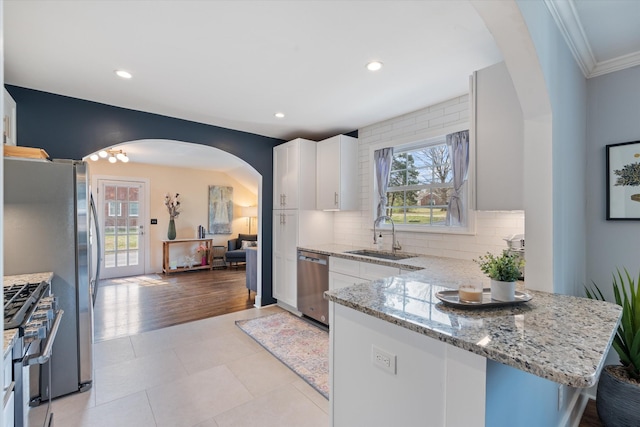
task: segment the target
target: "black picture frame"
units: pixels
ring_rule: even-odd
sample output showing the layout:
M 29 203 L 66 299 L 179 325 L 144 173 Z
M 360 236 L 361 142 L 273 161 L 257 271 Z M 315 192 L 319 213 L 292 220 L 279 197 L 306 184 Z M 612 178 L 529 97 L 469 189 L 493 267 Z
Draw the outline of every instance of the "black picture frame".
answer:
M 606 212 L 606 220 L 640 220 L 640 141 L 628 142 L 606 145 L 606 195 L 607 199 Z

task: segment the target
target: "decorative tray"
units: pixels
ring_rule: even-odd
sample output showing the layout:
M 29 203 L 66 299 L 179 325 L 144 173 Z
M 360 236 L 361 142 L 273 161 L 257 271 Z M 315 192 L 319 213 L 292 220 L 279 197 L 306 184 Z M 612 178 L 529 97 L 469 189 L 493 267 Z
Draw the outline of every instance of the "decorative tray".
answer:
M 519 291 L 515 291 L 515 301 L 499 301 L 491 299 L 491 293 L 489 288 L 483 288 L 482 302 L 473 302 L 459 301 L 458 290 L 444 291 L 439 291 L 434 295 L 446 305 L 459 308 L 487 308 L 505 306 L 516 305 L 528 302 L 532 299 L 532 295 Z

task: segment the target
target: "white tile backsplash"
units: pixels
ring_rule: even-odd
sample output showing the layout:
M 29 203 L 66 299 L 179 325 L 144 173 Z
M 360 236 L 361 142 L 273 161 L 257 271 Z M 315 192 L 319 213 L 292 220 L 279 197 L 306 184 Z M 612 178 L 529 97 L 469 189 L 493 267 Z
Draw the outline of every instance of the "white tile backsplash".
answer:
M 372 217 L 368 210 L 372 204 L 373 188 L 370 178 L 370 146 L 392 140 L 418 135 L 427 131 L 457 124 L 468 124 L 470 114 L 468 93 L 450 100 L 368 126 L 359 130 L 359 187 L 361 188 L 360 211 L 342 212 L 334 212 L 334 243 L 368 247 L 373 247 Z M 488 251 L 496 253 L 507 247 L 503 238 L 515 234 L 524 233 L 524 212 L 496 212 L 476 211 L 476 233 L 472 235 L 455 235 L 439 233 L 397 231 L 397 237 L 405 252 L 462 259 L 472 259 Z M 391 249 L 391 238 L 385 234 L 384 249 Z

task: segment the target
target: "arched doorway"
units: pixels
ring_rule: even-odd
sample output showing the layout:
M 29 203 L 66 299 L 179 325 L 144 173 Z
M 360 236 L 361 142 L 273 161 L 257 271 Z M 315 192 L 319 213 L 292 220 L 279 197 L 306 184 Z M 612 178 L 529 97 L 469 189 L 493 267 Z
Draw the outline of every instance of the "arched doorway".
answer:
M 128 164 L 118 161 L 111 163 L 106 160 L 91 161 L 88 154 L 84 159 L 88 161 L 94 195 L 107 183 L 118 182 L 125 186 L 138 182 L 146 186 L 140 212 L 145 214 L 145 219 L 140 218 L 139 246 L 146 249 L 141 260 L 146 273 L 162 272 L 162 240 L 167 238 L 168 214 L 163 202 L 165 193 L 180 193 L 182 214 L 176 219 L 177 239 L 194 238 L 199 224 L 207 229 L 208 199 L 208 186 L 213 185 L 231 186 L 234 190 L 233 205 L 234 216 L 231 226 L 231 234 L 207 234 L 206 238 L 212 238 L 214 245 L 226 247 L 226 241 L 240 233 L 247 233 L 250 229 L 262 241 L 262 176 L 258 171 L 242 159 L 217 148 L 183 141 L 159 139 L 145 139 L 126 142 L 110 146 L 103 149 L 125 152 L 129 160 Z M 255 306 L 262 306 L 262 247 L 258 245 L 257 287 Z M 257 206 L 257 223 L 240 216 L 243 207 Z M 108 206 L 100 206 L 99 212 L 104 215 Z M 109 235 L 112 242 L 116 240 L 114 235 Z M 105 256 L 101 262 L 105 268 Z M 111 256 L 115 251 L 110 246 Z M 103 200 L 96 196 L 96 201 Z

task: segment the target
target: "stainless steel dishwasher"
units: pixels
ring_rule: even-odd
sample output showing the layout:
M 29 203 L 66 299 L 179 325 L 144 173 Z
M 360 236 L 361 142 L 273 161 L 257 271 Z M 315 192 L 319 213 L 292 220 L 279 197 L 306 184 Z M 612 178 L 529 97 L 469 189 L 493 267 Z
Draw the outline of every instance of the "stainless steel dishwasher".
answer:
M 328 290 L 329 280 L 329 267 L 328 263 L 329 257 L 321 254 L 299 250 L 297 261 L 297 300 L 298 310 L 303 314 L 328 326 L 328 301 L 323 298 L 324 292 Z

